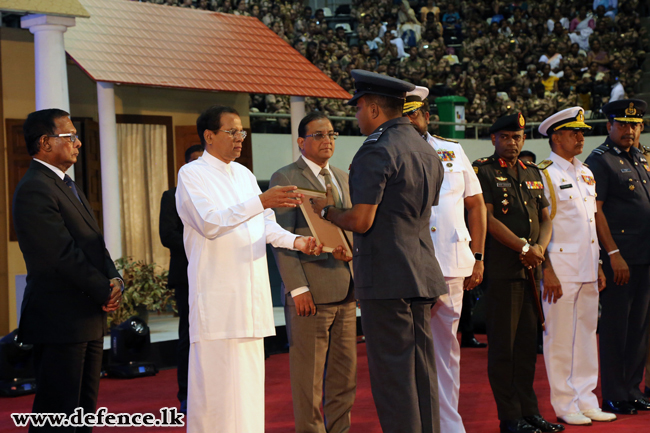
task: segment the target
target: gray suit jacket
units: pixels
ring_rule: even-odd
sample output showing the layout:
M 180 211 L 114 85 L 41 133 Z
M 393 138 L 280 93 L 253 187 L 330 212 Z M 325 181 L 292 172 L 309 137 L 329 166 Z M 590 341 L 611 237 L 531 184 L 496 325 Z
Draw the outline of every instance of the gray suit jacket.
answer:
M 351 278 L 350 269 L 347 263 L 335 259 L 332 254 L 326 253 L 316 256 L 306 255 L 300 252 L 273 248 L 273 250 L 282 280 L 286 303 L 292 306 L 293 302 L 290 292 L 298 287 L 309 286 L 315 304 L 325 304 L 343 301 L 347 297 Z M 280 169 L 273 174 L 270 181 L 270 187 L 278 185 L 295 185 L 301 188 L 324 191 L 322 185 L 301 157 L 293 163 Z M 278 224 L 287 230 L 300 235 L 311 236 L 311 232 L 300 208 L 274 208 Z M 342 191 L 341 198 L 344 208 L 350 208 L 351 204 L 348 183 L 348 175 L 344 171 L 330 165 L 331 172 Z M 346 234 L 350 240 L 353 236 L 349 232 Z

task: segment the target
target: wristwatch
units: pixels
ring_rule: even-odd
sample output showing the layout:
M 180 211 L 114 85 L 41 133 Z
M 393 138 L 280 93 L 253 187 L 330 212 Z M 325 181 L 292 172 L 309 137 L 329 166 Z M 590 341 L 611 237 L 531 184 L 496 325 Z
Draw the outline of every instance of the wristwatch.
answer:
M 474 255 L 475 261 L 483 261 L 484 257 L 482 253 L 478 252 L 474 253 Z
M 522 248 L 521 254 L 526 255 L 530 248 L 530 245 L 527 241 L 526 243 Z
M 321 211 L 321 218 L 327 220 L 327 216 L 329 209 L 330 208 L 334 206 L 332 205 L 326 205 Z

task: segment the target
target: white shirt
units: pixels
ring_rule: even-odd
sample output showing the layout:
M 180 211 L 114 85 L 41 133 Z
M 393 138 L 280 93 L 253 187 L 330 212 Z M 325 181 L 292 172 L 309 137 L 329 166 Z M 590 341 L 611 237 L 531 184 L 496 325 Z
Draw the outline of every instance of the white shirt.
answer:
M 336 180 L 335 177 L 330 169 L 329 162 L 327 162 L 325 167 L 322 168 L 317 164 L 301 155 L 301 157 L 310 169 L 326 191 L 326 187 L 325 178 L 320 173 L 323 168 L 328 170 L 330 173 L 332 181 L 332 187 L 337 189 L 340 198 L 342 195 L 341 189 Z M 308 286 L 302 286 L 297 288 L 290 291 L 292 298 L 309 291 Z
M 62 181 L 64 179 L 65 173 L 57 167 L 50 164 L 46 162 L 36 158 L 32 159 L 44 165 L 53 171 L 59 177 L 60 177 Z
M 444 169 L 444 175 L 440 193 L 438 205 L 433 207 L 430 219 L 430 231 L 438 261 L 444 277 L 466 277 L 471 275 L 475 263 L 475 259 L 470 248 L 471 237 L 464 218 L 464 198 L 473 196 L 482 193 L 480 183 L 472 167 L 470 162 L 459 143 L 439 139 L 427 134 L 427 141 L 438 153 L 441 158 Z
M 610 96 L 609 102 L 620 100 L 625 98 L 625 91 L 623 86 L 619 80 L 613 87 L 611 91 Z
M 551 242 L 548 247 L 549 258 L 556 275 L 566 282 L 578 282 L 583 283 L 597 281 L 599 250 L 595 219 L 596 203 L 595 182 L 592 172 L 584 164 L 574 157 L 572 163 L 552 152 L 548 158 L 554 163 L 545 170 L 543 181 L 545 185 L 544 192 L 550 205 L 548 209 L 551 215 L 555 214 L 552 221 L 553 227 Z M 548 183 L 546 173 L 551 177 L 552 189 Z M 554 197 L 550 194 L 553 189 Z
M 266 244 L 270 243 L 276 247 L 292 249 L 296 235 L 281 228 L 275 221 L 275 215 L 271 209 L 264 209 L 259 197 L 261 193 L 254 175 L 242 165 L 234 162 L 227 164 L 211 155 L 206 150 L 201 158 L 182 167 L 179 173 L 176 200 L 178 213 L 184 225 L 184 245 L 188 260 L 190 339 L 192 343 L 201 340 L 234 338 L 263 337 L 275 334 L 270 287 L 266 257 Z

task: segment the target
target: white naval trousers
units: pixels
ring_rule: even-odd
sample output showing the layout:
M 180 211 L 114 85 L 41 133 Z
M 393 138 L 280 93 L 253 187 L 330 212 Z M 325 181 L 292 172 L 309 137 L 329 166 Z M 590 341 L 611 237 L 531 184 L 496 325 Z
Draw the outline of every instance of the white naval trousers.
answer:
M 546 301 L 542 302 L 546 323 L 546 330 L 543 336 L 544 356 L 551 394 L 551 403 L 558 417 L 599 407 L 598 400 L 593 392 L 597 385 L 598 377 L 598 353 L 596 332 L 598 316 L 598 305 L 599 295 L 597 282 L 583 283 L 564 282 L 560 279 L 563 294 L 556 304 L 550 304 Z M 543 292 L 543 281 L 541 287 Z
M 264 407 L 264 351 L 263 338 L 243 338 L 236 339 L 202 340 L 191 344 L 189 358 L 187 424 L 187 433 L 263 433 L 265 425 Z
M 464 277 L 446 278 L 447 293 L 440 296 L 431 311 L 431 325 L 438 378 L 440 415 L 441 433 L 464 433 L 465 429 L 458 411 L 460 380 L 460 347 L 457 337 L 457 333 L 462 306 Z

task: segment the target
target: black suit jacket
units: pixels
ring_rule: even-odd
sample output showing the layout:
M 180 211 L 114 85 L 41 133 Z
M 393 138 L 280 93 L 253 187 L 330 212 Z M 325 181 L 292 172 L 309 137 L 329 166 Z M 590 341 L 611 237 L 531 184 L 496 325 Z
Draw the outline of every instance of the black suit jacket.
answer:
M 176 187 L 175 187 L 163 193 L 161 201 L 159 224 L 159 234 L 163 245 L 170 250 L 170 259 L 168 279 L 168 284 L 171 288 L 187 290 L 188 284 L 188 279 L 187 272 L 188 262 L 184 248 L 183 237 L 183 224 L 177 212 L 175 199 Z
M 78 189 L 83 205 L 69 187 L 50 169 L 39 162 L 32 161 L 29 169 L 16 188 L 13 200 L 13 212 L 14 224 L 27 269 L 27 284 L 21 310 L 19 329 L 20 338 L 27 343 L 75 343 L 100 339 L 106 331 L 106 315 L 101 308 L 111 295 L 110 278 L 120 277 L 105 246 L 102 233 L 91 212 L 91 208 L 82 191 Z

